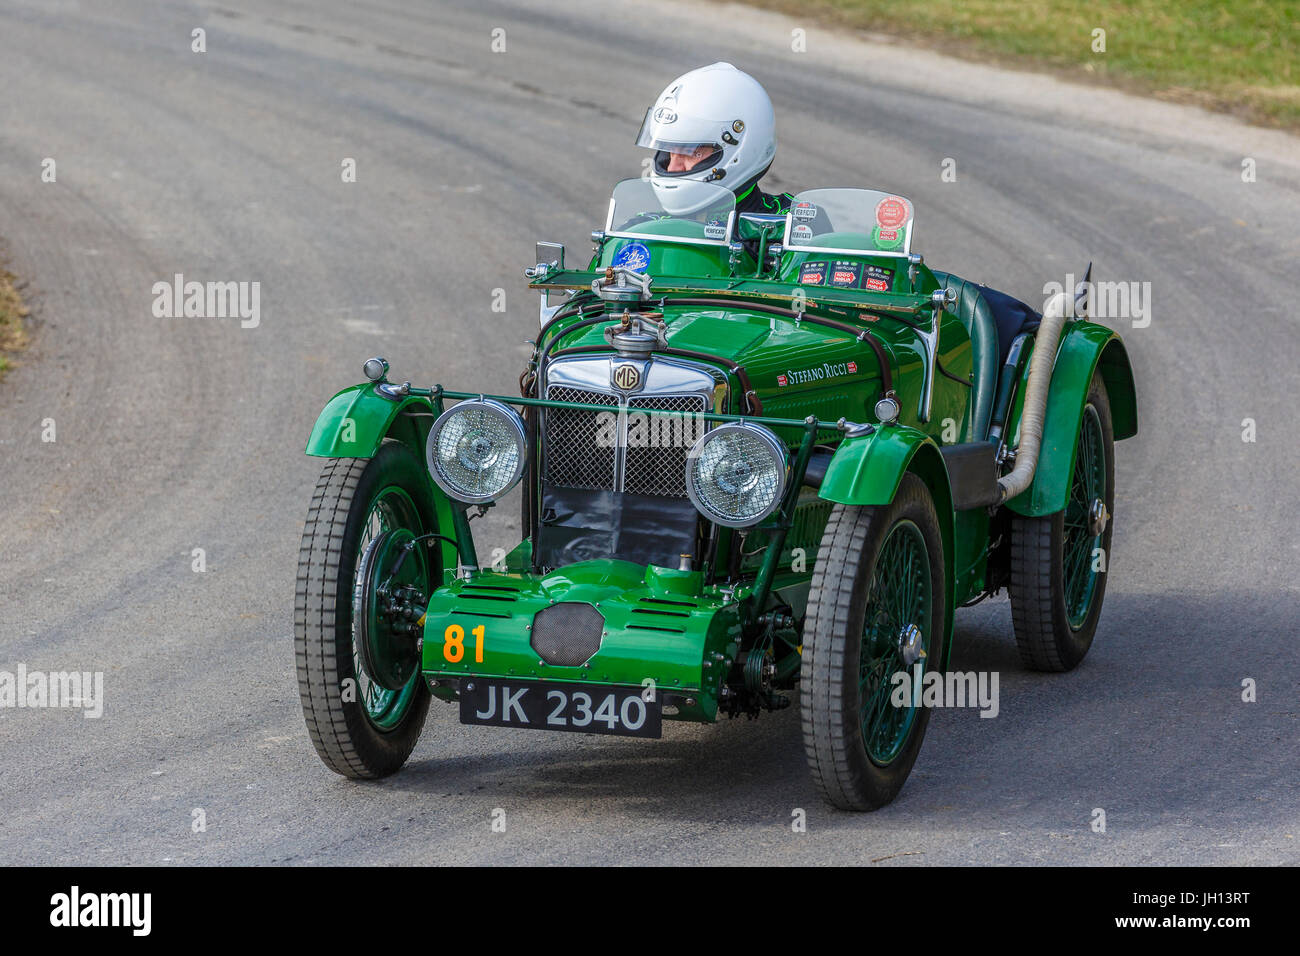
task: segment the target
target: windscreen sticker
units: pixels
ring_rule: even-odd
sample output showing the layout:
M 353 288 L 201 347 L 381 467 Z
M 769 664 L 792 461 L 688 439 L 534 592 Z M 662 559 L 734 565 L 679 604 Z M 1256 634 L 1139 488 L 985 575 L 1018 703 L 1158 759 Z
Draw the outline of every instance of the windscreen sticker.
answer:
M 704 234 L 707 239 L 721 239 L 725 238 L 726 230 L 726 224 L 721 220 L 714 218 L 707 221 L 704 228 Z
M 811 227 L 806 224 L 801 223 L 792 227 L 791 234 L 791 243 L 800 243 L 804 244 L 812 242 L 813 237 L 813 231 Z
M 867 290 L 886 292 L 891 290 L 894 270 L 874 264 L 866 264 L 864 268 L 864 275 L 863 288 Z
M 649 268 L 650 254 L 646 245 L 640 242 L 633 242 L 622 247 L 616 254 L 612 262 L 612 266 L 625 268 L 634 272 L 643 273 Z
M 894 228 L 878 228 L 874 232 L 874 243 L 878 250 L 887 251 L 900 250 L 903 245 L 903 230 Z
M 816 218 L 818 211 L 814 203 L 806 201 L 801 201 L 794 204 L 791 209 L 794 220 L 811 220 Z
M 804 285 L 824 285 L 826 280 L 826 263 L 818 261 L 801 263 L 797 284 Z
M 831 265 L 830 277 L 832 286 L 844 288 L 857 288 L 861 285 L 862 273 L 862 263 L 849 260 L 836 260 Z
M 903 225 L 909 217 L 909 209 L 907 201 L 901 197 L 891 196 L 880 200 L 876 207 L 876 222 L 883 229 L 897 228 Z

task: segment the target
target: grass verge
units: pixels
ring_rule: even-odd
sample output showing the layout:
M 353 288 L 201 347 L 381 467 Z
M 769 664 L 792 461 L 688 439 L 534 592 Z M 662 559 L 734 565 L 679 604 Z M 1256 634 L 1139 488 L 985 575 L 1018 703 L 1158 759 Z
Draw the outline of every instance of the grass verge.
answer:
M 1069 0 L 817 0 L 745 0 L 750 3 L 822 24 L 892 35 L 963 57 L 994 61 L 1001 65 L 1052 69 L 1068 78 L 1105 83 L 1138 92 L 1231 113 L 1254 123 L 1300 131 L 1300 0 L 1100 0 L 1085 5 Z M 1095 49 L 1099 43 L 1098 29 L 1104 31 L 1104 51 Z
M 0 380 L 11 365 L 13 356 L 25 348 L 29 342 L 25 321 L 29 311 L 24 305 L 12 273 L 0 266 Z

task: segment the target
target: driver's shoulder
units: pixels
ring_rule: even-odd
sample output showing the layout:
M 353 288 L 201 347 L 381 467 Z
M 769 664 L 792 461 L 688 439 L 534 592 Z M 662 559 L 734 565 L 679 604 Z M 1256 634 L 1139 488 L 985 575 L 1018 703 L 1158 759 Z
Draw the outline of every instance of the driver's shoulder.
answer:
M 794 199 L 794 194 L 787 192 L 772 194 L 764 194 L 762 198 L 765 211 L 770 211 L 774 213 L 783 213 L 787 212 Z

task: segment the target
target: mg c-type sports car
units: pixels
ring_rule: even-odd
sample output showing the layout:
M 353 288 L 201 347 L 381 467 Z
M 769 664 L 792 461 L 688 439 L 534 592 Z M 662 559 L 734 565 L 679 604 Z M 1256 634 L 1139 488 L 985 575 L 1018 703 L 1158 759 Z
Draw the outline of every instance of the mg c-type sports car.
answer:
M 733 194 L 714 184 L 682 182 L 674 196 L 642 179 L 617 185 L 587 269 L 569 268 L 561 245 L 542 242 L 527 275 L 541 295 L 541 328 L 515 397 L 390 381 L 387 360 L 367 360 L 364 383 L 339 391 L 319 414 L 306 453 L 326 459 L 307 514 L 297 581 L 295 650 L 301 700 L 311 740 L 326 766 L 351 778 L 376 778 L 398 771 L 415 747 L 432 697 L 456 705 L 461 723 L 659 738 L 664 720 L 707 722 L 789 706 L 797 689 L 805 749 L 816 786 L 835 807 L 876 809 L 895 797 L 917 757 L 929 716 L 922 699 L 900 701 L 893 688 L 947 668 L 956 609 L 1007 587 L 1020 654 L 1029 668 L 1064 672 L 1089 651 L 1103 602 L 1115 504 L 1113 443 L 1137 432 L 1132 369 L 1119 335 L 1087 320 L 1087 283 L 1049 299 L 1038 327 L 1003 340 L 979 286 L 931 269 L 912 251 L 913 205 L 902 196 L 861 189 L 815 189 L 796 195 L 787 215 L 737 214 Z M 521 541 L 492 567 L 480 562 L 471 521 L 521 485 Z

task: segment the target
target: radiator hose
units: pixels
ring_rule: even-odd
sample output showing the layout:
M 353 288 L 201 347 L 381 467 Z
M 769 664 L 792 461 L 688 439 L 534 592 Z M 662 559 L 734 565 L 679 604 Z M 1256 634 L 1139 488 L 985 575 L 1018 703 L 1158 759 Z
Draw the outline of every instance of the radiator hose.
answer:
M 1061 333 L 1068 318 L 1074 314 L 1075 298 L 1064 291 L 1053 296 L 1046 305 L 1040 325 L 1035 336 L 1035 347 L 1031 360 L 1020 426 L 1020 440 L 1017 450 L 1013 470 L 998 480 L 1002 501 L 1006 501 L 1024 492 L 1033 481 L 1039 456 L 1049 388 Z

